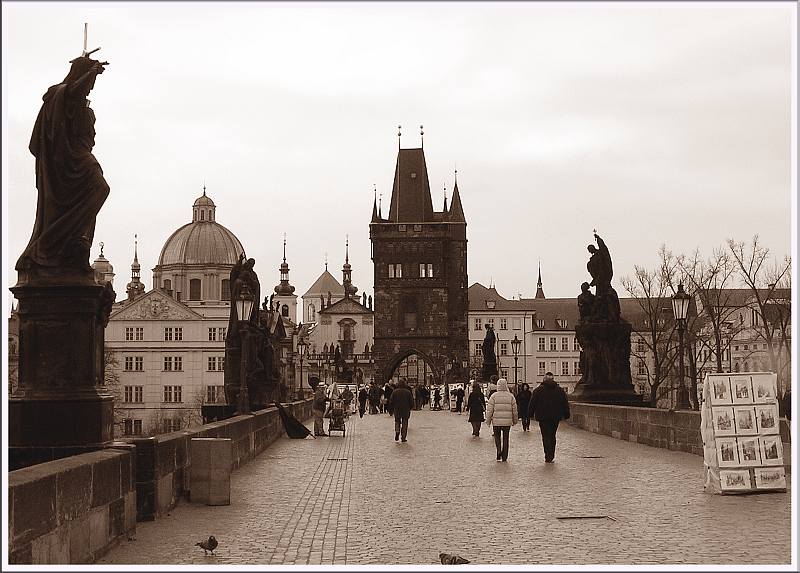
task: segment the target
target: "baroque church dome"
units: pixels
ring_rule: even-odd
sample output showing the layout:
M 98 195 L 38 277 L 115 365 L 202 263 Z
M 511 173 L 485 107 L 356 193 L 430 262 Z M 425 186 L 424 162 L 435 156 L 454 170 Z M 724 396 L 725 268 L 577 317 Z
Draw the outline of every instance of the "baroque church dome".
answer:
M 205 188 L 202 195 L 193 203 L 193 220 L 179 228 L 168 238 L 163 247 L 158 262 L 159 266 L 178 264 L 189 264 L 234 265 L 238 260 L 239 255 L 244 250 L 238 238 L 228 229 L 215 221 L 215 203 L 206 195 Z

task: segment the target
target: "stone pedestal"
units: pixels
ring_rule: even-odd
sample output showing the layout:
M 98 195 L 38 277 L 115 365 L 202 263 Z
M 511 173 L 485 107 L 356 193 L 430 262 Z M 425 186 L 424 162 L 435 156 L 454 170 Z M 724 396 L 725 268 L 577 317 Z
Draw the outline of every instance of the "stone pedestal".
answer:
M 228 438 L 192 438 L 190 454 L 191 465 L 190 476 L 190 497 L 192 502 L 201 503 L 208 505 L 230 505 L 230 480 L 232 464 L 232 440 Z
M 581 357 L 582 377 L 568 398 L 572 401 L 612 404 L 642 405 L 642 396 L 637 394 L 631 380 L 630 363 L 630 344 L 631 326 L 628 322 L 591 321 L 578 323 L 575 328 L 577 338 L 582 348 Z
M 16 392 L 9 399 L 9 461 L 16 468 L 105 447 L 113 441 L 113 397 L 104 386 L 104 324 L 109 301 L 103 299 L 104 287 L 96 284 L 62 286 L 18 286 L 11 289 L 19 302 L 19 384 Z

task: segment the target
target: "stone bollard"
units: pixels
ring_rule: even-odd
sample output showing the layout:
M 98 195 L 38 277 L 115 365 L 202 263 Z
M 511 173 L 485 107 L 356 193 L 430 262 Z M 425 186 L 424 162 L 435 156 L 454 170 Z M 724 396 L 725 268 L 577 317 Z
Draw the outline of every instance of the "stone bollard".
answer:
M 232 440 L 228 438 L 191 438 L 191 444 L 190 461 L 191 465 L 190 476 L 190 498 L 191 502 L 204 503 L 208 505 L 230 505 L 230 479 L 232 464 Z

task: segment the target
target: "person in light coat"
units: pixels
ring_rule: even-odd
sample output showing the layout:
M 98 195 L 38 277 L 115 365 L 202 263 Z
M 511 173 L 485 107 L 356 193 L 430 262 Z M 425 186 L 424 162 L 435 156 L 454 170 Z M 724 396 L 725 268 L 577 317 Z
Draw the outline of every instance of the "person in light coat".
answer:
M 486 423 L 493 426 L 493 431 L 497 454 L 496 461 L 507 461 L 509 450 L 509 440 L 510 428 L 518 422 L 518 414 L 516 400 L 508 389 L 506 378 L 500 378 L 497 382 L 497 391 L 492 394 L 487 403 L 486 410 Z

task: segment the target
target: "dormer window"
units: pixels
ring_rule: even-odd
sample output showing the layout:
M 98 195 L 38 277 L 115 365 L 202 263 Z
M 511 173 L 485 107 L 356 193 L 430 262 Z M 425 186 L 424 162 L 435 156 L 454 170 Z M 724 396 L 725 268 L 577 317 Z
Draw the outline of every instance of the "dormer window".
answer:
M 492 309 L 494 309 L 496 304 L 497 303 L 493 300 L 487 300 L 486 303 L 487 308 Z
M 545 323 L 544 319 L 538 319 L 537 318 L 536 323 L 537 328 L 541 328 L 540 329 L 545 327 Z

